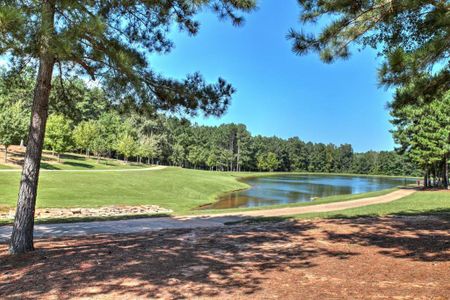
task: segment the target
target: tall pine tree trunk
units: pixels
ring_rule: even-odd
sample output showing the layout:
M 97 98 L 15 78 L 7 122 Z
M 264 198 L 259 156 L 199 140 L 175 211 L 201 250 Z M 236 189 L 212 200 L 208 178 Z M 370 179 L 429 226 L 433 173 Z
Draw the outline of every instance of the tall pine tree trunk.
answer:
M 50 42 L 54 29 L 54 0 L 42 1 L 42 12 L 39 69 L 35 86 L 30 126 L 22 173 L 17 206 L 9 250 L 11 254 L 16 254 L 23 253 L 34 250 L 33 239 L 34 217 L 40 165 L 45 129 L 48 113 L 48 104 L 54 63 L 55 63 L 54 57 L 50 52 Z
M 444 183 L 444 188 L 449 189 L 449 176 L 448 159 L 448 153 L 446 153 L 444 159 L 443 175 Z

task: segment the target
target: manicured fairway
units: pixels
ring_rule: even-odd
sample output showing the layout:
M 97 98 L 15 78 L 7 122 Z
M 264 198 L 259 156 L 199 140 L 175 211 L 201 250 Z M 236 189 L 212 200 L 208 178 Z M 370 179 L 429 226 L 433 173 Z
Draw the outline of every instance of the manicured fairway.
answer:
M 173 210 L 175 214 L 185 214 L 240 211 L 246 209 L 208 210 L 192 210 L 202 205 L 215 201 L 216 197 L 222 193 L 249 187 L 245 183 L 235 180 L 239 177 L 261 175 L 269 173 L 234 173 L 202 171 L 169 167 L 162 170 L 146 170 L 107 172 L 71 172 L 45 171 L 41 172 L 37 204 L 38 208 L 59 207 L 94 207 L 110 205 L 137 205 L 152 204 Z M 11 207 L 15 205 L 19 183 L 20 172 L 0 172 L 0 206 L 7 206 Z M 376 196 L 390 192 L 391 190 L 352 195 L 342 195 L 323 198 L 312 202 L 291 204 L 283 206 L 310 205 L 348 200 L 364 197 Z M 271 208 L 266 206 L 261 208 Z
M 107 205 L 128 205 L 155 204 L 173 210 L 178 213 L 182 213 L 203 204 L 213 201 L 218 194 L 227 191 L 246 188 L 247 185 L 235 180 L 235 175 L 227 173 L 200 171 L 176 168 L 168 168 L 163 170 L 116 172 L 66 172 L 50 171 L 41 173 L 37 203 L 37 207 L 93 207 Z M 0 172 L 0 206 L 15 206 L 19 182 L 20 172 Z
M 8 165 L 0 164 L 0 169 L 12 169 L 12 167 Z
M 94 207 L 116 205 L 158 205 L 164 208 L 173 210 L 173 214 L 198 214 L 240 211 L 246 209 L 209 210 L 195 210 L 198 206 L 213 202 L 219 194 L 234 190 L 248 188 L 248 184 L 235 180 L 239 177 L 262 175 L 269 173 L 234 173 L 202 171 L 169 167 L 162 170 L 149 170 L 121 171 L 120 168 L 127 167 L 121 164 L 108 166 L 109 169 L 118 168 L 117 172 L 78 172 L 75 164 L 65 164 L 66 169 L 73 169 L 73 172 L 55 171 L 41 171 L 37 204 L 37 208 L 62 207 Z M 337 216 L 341 214 L 351 216 L 362 214 L 382 214 L 386 212 L 415 210 L 450 209 L 450 193 L 430 193 L 420 193 L 406 199 L 383 205 L 377 205 L 335 213 L 308 215 L 300 217 L 326 217 Z M 0 209 L 8 209 L 14 207 L 16 203 L 20 176 L 20 172 L 16 171 L 0 172 Z M 318 199 L 312 202 L 291 204 L 286 206 L 303 206 L 349 200 L 365 197 L 377 196 L 393 191 L 391 190 L 352 195 L 342 195 Z M 82 163 L 95 164 L 91 169 L 101 170 L 100 166 L 88 160 Z M 85 170 L 90 168 L 78 166 L 78 170 Z M 260 207 L 266 209 L 280 206 Z M 78 164 L 80 159 L 75 159 Z

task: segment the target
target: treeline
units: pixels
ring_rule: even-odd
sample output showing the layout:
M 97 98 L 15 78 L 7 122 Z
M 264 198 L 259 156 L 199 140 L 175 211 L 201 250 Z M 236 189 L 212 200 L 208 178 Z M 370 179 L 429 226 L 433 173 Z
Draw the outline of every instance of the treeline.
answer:
M 189 168 L 225 171 L 297 171 L 339 173 L 377 174 L 394 175 L 418 175 L 417 171 L 413 164 L 407 162 L 404 157 L 392 152 L 385 151 L 379 152 L 354 153 L 352 146 L 348 144 L 339 145 L 305 142 L 296 137 L 285 139 L 274 137 L 252 136 L 244 124 L 226 124 L 218 126 L 200 126 L 185 119 L 160 115 L 150 118 L 137 114 L 121 115 L 114 111 L 110 111 L 101 114 L 97 119 L 82 121 L 76 125 L 63 115 L 53 114 L 49 118 L 45 142 L 46 148 L 59 153 L 70 151 L 82 151 L 88 155 L 92 154 L 98 157 L 114 157 L 129 161 L 179 166 Z
M 142 163 L 171 165 L 199 169 L 225 171 L 292 171 L 397 175 L 418 175 L 415 165 L 407 161 L 405 157 L 391 151 L 355 153 L 351 145 L 347 144 L 340 145 L 306 142 L 296 137 L 285 139 L 275 137 L 253 136 L 243 124 L 227 124 L 219 126 L 199 126 L 186 119 L 156 113 L 131 101 L 117 103 L 98 87 L 89 87 L 82 80 L 74 79 L 66 84 L 69 88 L 66 92 L 55 88 L 51 95 L 50 112 L 45 140 L 45 147 L 57 153 L 72 151 L 79 151 L 89 155 L 95 155 L 99 160 L 104 157 L 115 158 Z M 17 77 L 3 72 L 0 83 L 0 104 L 2 111 L 9 118 L 0 119 L 0 143 L 6 146 L 19 143 L 21 139 L 25 139 L 30 106 L 28 95 L 33 87 L 28 85 L 33 75 Z
M 417 175 L 415 167 L 401 156 L 393 152 L 379 152 L 355 153 L 349 144 L 340 145 L 305 142 L 296 137 L 287 140 L 276 137 L 252 136 L 244 124 L 227 124 L 215 127 L 192 124 L 188 120 L 160 115 L 152 119 L 137 115 L 121 116 L 113 112 L 102 114 L 98 120 L 81 122 L 74 130 L 74 148 L 101 156 L 118 156 L 140 162 L 144 159 L 148 163 L 154 163 L 179 166 L 189 168 L 228 171 L 294 171 L 399 175 Z

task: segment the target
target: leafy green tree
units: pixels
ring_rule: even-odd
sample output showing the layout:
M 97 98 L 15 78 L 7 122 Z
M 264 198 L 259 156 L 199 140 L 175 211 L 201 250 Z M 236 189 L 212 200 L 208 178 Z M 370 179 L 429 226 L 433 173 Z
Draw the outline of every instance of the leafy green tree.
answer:
M 100 161 L 101 156 L 102 156 L 107 152 L 110 147 L 109 143 L 108 145 L 108 140 L 104 138 L 104 134 L 107 130 L 104 128 L 103 124 L 96 120 L 93 124 L 93 130 L 95 133 L 94 137 L 91 142 L 90 145 L 91 149 L 94 153 L 97 158 L 97 163 L 101 162 Z
M 120 137 L 117 143 L 117 148 L 118 152 L 124 155 L 124 160 L 127 164 L 128 162 L 128 158 L 133 156 L 137 154 L 138 148 L 138 146 L 134 138 L 129 134 L 124 134 L 124 135 Z
M 268 152 L 268 153 L 259 155 L 257 161 L 258 159 L 258 168 L 263 171 L 268 171 L 272 172 L 278 168 L 280 164 L 280 162 L 278 159 L 276 154 L 272 152 Z
M 84 121 L 79 124 L 74 130 L 73 134 L 73 138 L 76 146 L 85 150 L 86 151 L 86 155 L 90 156 L 90 151 L 93 150 L 93 141 L 95 140 L 99 133 L 98 127 L 92 119 L 88 121 Z
M 352 164 L 353 156 L 353 149 L 351 145 L 349 144 L 342 144 L 344 145 L 340 145 L 337 152 L 338 152 L 337 158 L 338 162 L 338 168 L 337 168 L 339 172 L 346 173 L 350 172 Z
M 336 146 L 332 144 L 329 144 L 325 146 L 325 154 L 324 171 L 329 173 L 334 172 L 338 169 L 336 166 Z
M 0 101 L 0 144 L 4 145 L 5 151 L 5 155 L 4 160 L 6 164 L 8 155 L 8 150 L 9 146 L 15 144 L 19 144 L 22 139 L 26 136 L 27 125 L 29 120 L 29 117 L 26 110 L 24 109 L 24 105 L 23 101 L 17 101 L 13 104 L 7 103 L 2 104 Z
M 109 111 L 111 112 L 106 112 L 101 115 L 98 120 L 99 132 L 100 137 L 104 140 L 102 142 L 106 149 L 105 150 L 111 158 L 111 156 L 113 151 L 116 150 L 118 141 L 124 131 L 129 131 L 131 127 L 129 123 L 123 123 L 121 118 L 115 111 Z
M 186 159 L 186 155 L 185 150 L 183 146 L 179 144 L 175 144 L 173 147 L 171 157 L 170 155 L 170 159 L 174 165 L 182 167 L 184 166 L 184 163 Z
M 219 159 L 220 153 L 218 149 L 210 149 L 207 158 L 206 163 L 210 170 L 217 170 L 218 167 L 220 163 Z
M 193 17 L 204 8 L 211 8 L 222 17 L 230 17 L 235 24 L 242 24 L 242 18 L 237 15 L 238 11 L 251 11 L 255 6 L 254 0 L 212 0 L 190 1 L 186 0 L 164 1 L 67 1 L 42 0 L 44 1 L 3 1 L 0 7 L 0 55 L 8 53 L 12 60 L 22 63 L 29 59 L 39 64 L 33 100 L 31 123 L 15 221 L 10 246 L 10 253 L 21 253 L 33 250 L 34 209 L 35 205 L 40 162 L 47 118 L 47 111 L 54 69 L 64 78 L 69 73 L 85 74 L 102 81 L 109 93 L 116 95 L 118 101 L 134 98 L 136 103 L 149 103 L 158 108 L 172 110 L 181 109 L 193 113 L 199 109 L 208 114 L 219 115 L 224 112 L 234 91 L 231 85 L 220 78 L 216 84 L 208 85 L 199 74 L 189 75 L 185 80 L 179 81 L 165 78 L 152 70 L 149 63 L 150 54 L 169 52 L 173 45 L 168 36 L 169 29 L 175 24 L 193 35 L 197 33 L 200 25 Z
M 266 165 L 268 170 L 272 172 L 273 171 L 277 169 L 279 167 L 280 163 L 275 153 L 271 152 L 269 152 L 266 157 Z
M 251 159 L 252 146 L 251 133 L 247 130 L 246 126 L 242 124 L 237 124 L 236 140 L 237 138 L 236 145 L 236 171 L 241 172 L 242 168 L 248 166 Z
M 26 67 L 19 70 L 16 68 L 11 68 L 7 69 L 3 68 L 0 68 L 0 105 L 13 105 L 17 101 L 21 101 L 23 104 L 23 108 L 27 110 L 27 114 L 29 114 L 31 109 L 31 101 L 33 97 L 33 89 L 35 81 L 35 72 L 32 68 Z
M 199 166 L 206 164 L 207 156 L 205 149 L 203 147 L 192 145 L 194 146 L 189 147 L 188 152 L 189 152 L 187 158 L 190 163 L 196 168 Z
M 73 143 L 72 136 L 73 136 L 72 132 L 71 123 L 67 118 L 62 115 L 53 114 L 49 116 L 47 124 L 47 128 L 46 132 L 45 143 L 46 147 L 57 153 L 58 157 L 58 162 L 60 162 L 60 154 L 65 152 L 69 150 Z
M 100 115 L 108 110 L 111 105 L 102 89 L 96 86 L 91 87 L 84 79 L 70 77 L 64 78 L 58 75 L 53 81 L 53 88 L 50 94 L 49 101 L 49 109 L 50 113 L 62 114 L 68 118 L 76 125 L 83 121 L 97 119 Z
M 159 142 L 159 138 L 154 135 L 149 136 L 141 138 L 139 142 L 139 154 L 143 157 L 147 158 L 147 164 L 153 163 L 154 158 L 158 157 L 160 154 Z

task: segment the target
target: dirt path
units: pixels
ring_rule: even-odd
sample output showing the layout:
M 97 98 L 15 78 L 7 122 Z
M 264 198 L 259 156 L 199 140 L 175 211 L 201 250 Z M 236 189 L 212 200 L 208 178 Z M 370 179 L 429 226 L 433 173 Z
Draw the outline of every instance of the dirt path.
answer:
M 169 230 L 135 234 L 90 236 L 41 239 L 36 242 L 37 252 L 17 257 L 7 256 L 7 244 L 0 244 L 0 299 L 251 299 L 430 299 L 449 299 L 450 288 L 450 225 L 447 221 L 429 217 L 393 217 L 389 218 L 368 218 L 353 220 L 310 220 L 205 228 Z
M 210 216 L 230 216 L 267 217 L 286 216 L 307 213 L 311 213 L 328 212 L 341 210 L 360 207 L 370 205 L 390 202 L 407 196 L 412 194 L 417 190 L 413 189 L 405 189 L 407 188 L 397 190 L 388 194 L 374 197 L 363 198 L 354 200 L 345 201 L 323 204 L 295 207 L 290 207 L 275 209 L 269 209 L 249 211 L 219 214 L 207 215 L 201 215 L 205 217 Z
M 166 229 L 184 229 L 222 227 L 227 223 L 245 220 L 250 217 L 263 216 L 286 216 L 304 213 L 334 211 L 374 204 L 384 203 L 396 200 L 411 194 L 416 190 L 406 189 L 401 189 L 382 196 L 325 204 L 315 205 L 303 207 L 296 207 L 254 211 L 240 212 L 224 214 L 175 217 L 147 218 L 115 221 L 87 222 L 60 224 L 44 224 L 35 226 L 34 235 L 37 238 L 50 237 L 75 236 L 83 236 L 95 234 L 114 234 L 137 233 L 148 231 L 156 231 Z M 8 240 L 12 229 L 11 226 L 0 226 L 0 242 Z

